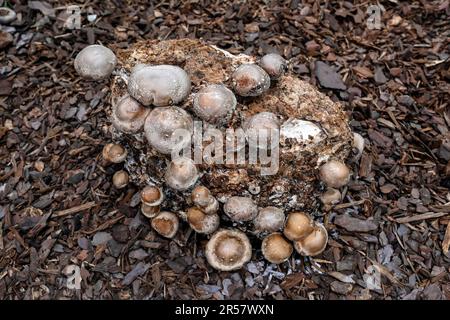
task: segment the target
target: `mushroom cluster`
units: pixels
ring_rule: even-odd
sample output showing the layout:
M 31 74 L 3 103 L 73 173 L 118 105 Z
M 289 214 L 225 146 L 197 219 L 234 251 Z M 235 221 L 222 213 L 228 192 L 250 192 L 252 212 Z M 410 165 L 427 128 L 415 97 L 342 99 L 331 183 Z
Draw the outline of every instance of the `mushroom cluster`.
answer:
M 186 65 L 173 65 L 163 61 L 157 65 L 135 54 L 131 66 L 119 61 L 111 50 L 100 45 L 85 47 L 75 58 L 75 69 L 81 77 L 92 80 L 102 80 L 114 74 L 113 94 L 110 120 L 117 135 L 135 141 L 136 145 L 128 149 L 122 144 L 111 143 L 105 146 L 102 153 L 103 164 L 125 163 L 125 167 L 113 175 L 113 185 L 120 190 L 131 181 L 141 187 L 140 200 L 140 212 L 149 220 L 154 231 L 166 238 L 174 238 L 183 220 L 196 232 L 208 238 L 205 250 L 205 256 L 210 265 L 217 270 L 227 271 L 239 269 L 251 259 L 253 253 L 249 235 L 261 240 L 261 253 L 269 263 L 280 264 L 289 260 L 294 250 L 303 256 L 315 256 L 323 252 L 327 244 L 328 234 L 324 224 L 319 222 L 323 215 L 317 214 L 318 206 L 298 210 L 302 205 L 294 192 L 295 188 L 304 192 L 304 197 L 320 199 L 323 211 L 328 211 L 342 199 L 340 189 L 349 183 L 352 174 L 344 161 L 351 146 L 362 150 L 364 141 L 359 135 L 351 136 L 345 126 L 338 129 L 328 124 L 289 110 L 292 97 L 282 97 L 286 101 L 281 112 L 274 95 L 277 90 L 291 90 L 285 86 L 292 80 L 287 76 L 288 62 L 278 54 L 266 54 L 258 62 L 249 58 L 235 59 L 211 47 L 215 54 L 231 60 L 229 72 L 220 78 L 212 72 L 202 76 L 201 70 L 195 72 Z M 281 144 L 279 173 L 263 178 L 251 174 L 257 166 L 245 163 L 244 168 L 231 164 L 199 164 L 189 157 L 173 154 L 183 149 L 191 149 L 194 121 L 203 120 L 203 127 L 218 128 L 223 131 L 241 124 L 247 140 L 253 130 L 263 133 L 264 140 L 269 140 L 268 144 L 257 143 L 257 148 L 273 150 L 274 143 Z M 299 167 L 307 165 L 303 156 L 305 151 L 315 154 L 316 163 L 306 176 Z M 328 137 L 333 136 L 353 137 L 337 146 L 331 147 Z M 143 163 L 141 169 L 137 171 L 126 164 L 129 159 Z M 310 193 L 315 187 L 314 180 L 319 180 L 321 196 L 313 197 Z M 280 133 L 279 141 L 270 141 L 269 133 L 272 129 Z M 273 108 L 253 108 L 251 104 L 263 101 Z M 147 159 L 158 159 L 158 167 L 151 161 Z

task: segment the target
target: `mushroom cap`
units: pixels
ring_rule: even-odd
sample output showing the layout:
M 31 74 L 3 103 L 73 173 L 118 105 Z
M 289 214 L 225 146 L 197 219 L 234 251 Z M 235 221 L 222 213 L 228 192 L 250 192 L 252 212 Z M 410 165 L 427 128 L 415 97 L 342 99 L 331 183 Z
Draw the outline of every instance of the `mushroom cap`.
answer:
M 178 217 L 174 213 L 166 211 L 161 211 L 157 216 L 152 219 L 151 224 L 152 228 L 159 234 L 164 237 L 169 238 L 173 238 L 178 230 L 179 226 L 179 221 Z
M 141 201 L 146 204 L 150 206 L 156 206 L 161 204 L 164 199 L 164 194 L 161 188 L 159 188 L 155 186 L 146 186 L 141 192 Z
M 254 219 L 258 213 L 258 209 L 256 204 L 251 198 L 238 196 L 233 196 L 228 199 L 224 206 L 224 211 L 227 216 L 231 219 L 235 221 L 248 221 Z
M 124 161 L 126 159 L 127 153 L 126 149 L 121 146 L 122 145 L 112 143 L 108 143 L 110 144 L 105 145 L 102 151 L 102 155 L 105 160 L 114 163 L 120 163 Z
M 274 53 L 270 53 L 265 55 L 260 59 L 259 64 L 269 75 L 272 79 L 277 79 L 285 73 L 287 69 L 287 62 L 281 55 Z
M 177 104 L 182 101 L 188 96 L 191 86 L 190 76 L 180 67 L 171 65 L 165 65 L 147 66 L 139 65 L 133 69 L 128 82 L 128 91 L 131 96 L 146 106 L 154 105 L 160 107 L 167 106 L 173 104 Z
M 256 217 L 253 222 L 256 231 L 263 232 L 267 231 L 270 232 L 280 231 L 283 227 L 285 222 L 285 215 L 282 209 L 271 206 L 260 209 Z
M 279 264 L 285 262 L 291 256 L 293 251 L 293 247 L 291 243 L 286 240 L 282 235 L 283 234 L 276 232 L 278 233 L 273 233 L 269 235 L 263 239 L 261 248 L 263 255 L 265 259 L 272 263 Z
M 192 191 L 191 198 L 194 204 L 198 206 L 203 207 L 207 206 L 211 201 L 212 196 L 210 191 L 209 190 L 209 189 L 204 186 L 200 185 L 197 185 Z
M 348 167 L 343 163 L 339 161 L 333 160 L 328 161 L 328 162 L 321 166 L 320 171 L 320 178 L 328 187 L 335 188 L 339 188 L 345 185 L 349 182 L 350 178 L 350 171 Z
M 77 55 L 74 61 L 74 67 L 78 74 L 84 78 L 95 80 L 99 80 L 104 79 L 110 76 L 115 67 L 117 63 L 117 59 L 114 53 L 108 48 L 101 45 L 89 45 L 80 51 Z
M 193 160 L 185 157 L 180 157 L 172 160 L 168 166 L 166 170 L 165 176 L 166 182 L 172 189 L 183 191 L 188 189 L 193 186 L 196 182 L 198 178 L 198 172 Z
M 224 120 L 236 108 L 237 101 L 234 93 L 223 85 L 219 84 L 212 84 L 214 85 L 209 85 L 201 89 L 195 96 L 193 102 L 193 110 L 197 116 L 204 120 L 212 123 L 216 123 L 220 120 Z
M 193 131 L 193 121 L 191 115 L 181 108 L 173 106 L 169 107 L 161 107 L 155 108 L 150 112 L 145 121 L 144 127 L 145 135 L 150 145 L 159 152 L 165 154 L 170 154 L 174 150 L 180 150 L 184 147 L 188 146 L 191 142 L 190 138 Z M 180 133 L 186 134 L 187 136 L 179 136 Z
M 243 64 L 236 69 L 232 75 L 232 81 L 234 90 L 238 95 L 243 96 L 257 96 L 268 90 L 270 86 L 270 78 L 268 74 L 262 68 L 255 64 Z
M 332 188 L 328 188 L 320 197 L 321 202 L 325 205 L 332 205 L 340 202 L 341 198 L 341 193 L 339 190 Z
M 250 117 L 244 124 L 244 129 L 248 140 L 252 134 L 254 138 L 258 137 L 257 144 L 259 148 L 265 147 L 266 149 L 271 147 L 271 138 L 274 130 L 277 134 L 279 130 L 279 121 L 277 117 L 274 113 L 268 112 L 260 112 Z M 262 140 L 265 143 L 261 143 Z
M 141 202 L 141 212 L 145 217 L 150 218 L 150 219 L 155 217 L 160 211 L 160 206 L 158 205 L 149 205 L 143 202 L 142 204 Z
M 192 229 L 198 233 L 208 234 L 212 233 L 218 229 L 220 223 L 220 219 L 219 215 L 215 214 L 205 214 L 202 210 L 198 208 L 193 207 L 188 209 L 187 214 L 187 220 Z
M 314 228 L 312 232 L 307 236 L 303 239 L 294 242 L 294 247 L 298 253 L 304 256 L 315 256 L 321 253 L 325 250 L 328 240 L 328 234 L 326 228 L 321 224 L 316 223 Z
M 145 120 L 151 110 L 145 107 L 129 95 L 125 95 L 117 103 L 113 105 L 112 110 L 112 114 L 111 121 L 114 126 L 120 131 L 127 133 L 136 133 L 142 130 L 144 126 Z
M 7 7 L 0 7 L 0 24 L 6 24 L 11 22 L 15 20 L 17 15 L 16 16 L 16 12 L 11 9 Z
M 289 240 L 294 241 L 304 238 L 311 233 L 314 229 L 314 223 L 310 216 L 303 212 L 291 212 L 288 216 L 286 221 L 284 230 L 284 234 Z
M 213 235 L 206 245 L 205 254 L 208 263 L 214 268 L 221 271 L 230 271 L 242 268 L 244 264 L 251 260 L 252 252 L 252 248 L 249 240 L 246 234 L 238 230 L 222 229 L 213 234 Z
M 114 187 L 118 189 L 124 188 L 129 182 L 129 176 L 127 172 L 123 170 L 122 170 L 115 172 L 112 179 Z

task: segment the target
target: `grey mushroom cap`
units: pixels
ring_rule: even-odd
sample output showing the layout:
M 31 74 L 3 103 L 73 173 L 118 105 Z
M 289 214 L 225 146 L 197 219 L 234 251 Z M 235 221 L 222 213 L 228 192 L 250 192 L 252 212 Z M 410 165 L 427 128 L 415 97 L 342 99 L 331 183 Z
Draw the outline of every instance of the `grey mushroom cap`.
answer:
M 168 186 L 175 190 L 184 191 L 195 185 L 197 181 L 198 177 L 198 171 L 192 159 L 184 157 L 180 157 L 172 160 L 168 166 L 165 175 L 165 179 Z
M 158 107 L 153 109 L 146 118 L 144 125 L 144 131 L 147 140 L 152 147 L 159 152 L 165 154 L 171 154 L 173 150 L 180 150 L 191 143 L 191 137 L 193 130 L 193 121 L 191 115 L 181 108 L 173 106 L 168 107 Z
M 275 207 L 270 206 L 265 208 L 260 209 L 256 217 L 253 222 L 256 231 L 261 232 L 273 232 L 281 230 L 283 228 L 285 221 L 285 215 L 283 210 Z
M 224 211 L 227 216 L 232 220 L 237 221 L 249 221 L 254 219 L 258 213 L 258 209 L 256 204 L 252 199 L 247 197 L 233 196 L 228 199 L 224 206 Z
M 190 92 L 191 84 L 190 78 L 186 72 L 178 66 L 168 65 L 146 66 L 139 65 L 133 69 L 128 82 L 128 91 L 131 96 L 146 106 L 154 105 L 159 107 L 166 106 L 173 104 L 178 104 L 186 98 Z
M 253 141 L 257 141 L 258 148 L 268 149 L 272 149 L 277 146 L 272 146 L 272 138 L 274 138 L 274 142 L 278 144 L 279 142 L 277 138 L 279 135 L 279 121 L 277 117 L 274 113 L 268 112 L 261 112 L 255 114 L 248 119 L 244 124 L 244 130 L 245 130 L 247 139 Z
M 75 59 L 74 64 L 75 69 L 79 75 L 86 79 L 99 80 L 104 79 L 110 76 L 114 69 L 117 63 L 117 59 L 114 53 L 110 49 L 105 47 L 101 45 L 90 45 L 81 50 L 78 54 Z
M 255 64 L 243 64 L 236 69 L 232 75 L 232 81 L 234 90 L 238 95 L 243 96 L 259 96 L 270 88 L 270 78 L 266 71 L 265 72 L 262 68 Z
M 269 53 L 262 57 L 259 63 L 260 66 L 268 73 L 272 80 L 273 79 L 277 79 L 283 75 L 286 72 L 287 68 L 287 62 L 281 55 L 274 53 Z
M 201 89 L 195 96 L 193 102 L 193 110 L 197 116 L 204 120 L 212 123 L 216 123 L 220 121 L 225 121 L 235 108 L 237 103 L 234 93 L 223 85 L 219 84 L 213 84 Z
M 214 269 L 221 271 L 230 271 L 242 268 L 244 264 L 250 261 L 252 254 L 252 248 L 249 240 L 246 234 L 238 230 L 222 229 L 213 234 L 213 235 L 208 242 L 205 249 L 205 255 L 208 262 Z
M 17 15 L 15 11 L 9 8 L 5 7 L 0 7 L 0 24 L 7 24 L 15 20 Z
M 151 110 L 145 107 L 129 95 L 126 95 L 113 105 L 112 110 L 112 117 L 111 122 L 119 131 L 127 133 L 136 133 L 142 130 L 144 126 L 145 120 Z
M 320 178 L 328 187 L 333 188 L 338 188 L 342 187 L 348 183 L 350 179 L 350 171 L 348 167 L 342 162 L 335 160 L 331 160 L 321 166 L 320 171 Z

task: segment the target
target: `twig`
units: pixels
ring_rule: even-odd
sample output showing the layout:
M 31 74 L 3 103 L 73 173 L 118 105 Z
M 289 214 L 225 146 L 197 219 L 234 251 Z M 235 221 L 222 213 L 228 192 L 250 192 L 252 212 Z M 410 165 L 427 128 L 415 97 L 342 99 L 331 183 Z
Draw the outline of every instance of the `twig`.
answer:
M 396 222 L 399 223 L 407 223 L 411 222 L 437 218 L 450 214 L 449 212 L 430 212 L 422 214 L 412 216 L 410 217 L 404 217 L 395 219 Z
M 87 210 L 96 206 L 97 206 L 97 203 L 93 201 L 80 205 L 76 206 L 71 208 L 58 211 L 53 214 L 53 217 L 61 217 L 69 215 L 80 212 L 81 211 Z
M 450 221 L 447 225 L 446 231 L 442 245 L 443 252 L 447 255 L 449 251 L 450 243 Z

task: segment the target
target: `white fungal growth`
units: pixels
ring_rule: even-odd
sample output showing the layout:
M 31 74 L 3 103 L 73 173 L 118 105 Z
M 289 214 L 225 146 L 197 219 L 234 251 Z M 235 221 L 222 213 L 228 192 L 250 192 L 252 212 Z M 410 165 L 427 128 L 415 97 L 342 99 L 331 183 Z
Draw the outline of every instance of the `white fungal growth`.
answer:
M 280 132 L 280 137 L 282 140 L 289 139 L 295 139 L 297 142 L 307 144 L 316 144 L 325 139 L 326 135 L 320 127 L 312 122 L 293 118 L 290 118 L 281 125 Z
M 76 57 L 74 63 L 74 67 L 78 74 L 84 78 L 95 80 L 99 80 L 104 79 L 110 76 L 114 69 L 117 63 L 117 59 L 114 53 L 110 49 L 105 47 L 101 45 L 90 45 L 81 50 Z
M 277 79 L 282 76 L 287 69 L 287 63 L 285 59 L 281 56 L 279 54 L 273 53 L 269 53 L 271 54 L 267 54 L 261 58 L 259 64 L 269 75 L 272 79 Z
M 152 105 L 161 107 L 179 103 L 187 97 L 190 91 L 191 83 L 189 76 L 183 69 L 177 66 L 167 65 L 148 66 L 138 65 L 132 70 L 128 83 L 128 91 L 131 96 L 146 106 Z

